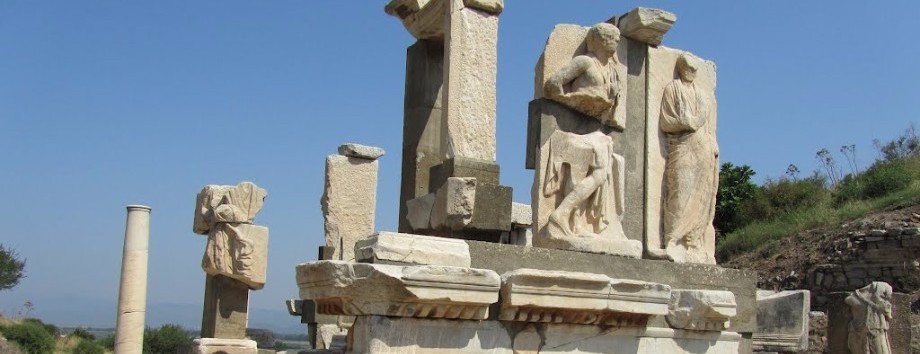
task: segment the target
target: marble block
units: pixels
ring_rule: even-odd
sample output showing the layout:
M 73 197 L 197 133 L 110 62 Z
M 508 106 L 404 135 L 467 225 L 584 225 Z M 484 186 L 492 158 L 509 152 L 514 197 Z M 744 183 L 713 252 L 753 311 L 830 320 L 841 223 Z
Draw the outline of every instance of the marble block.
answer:
M 651 315 L 667 315 L 670 296 L 670 287 L 666 285 L 632 280 L 614 279 L 605 275 L 597 274 L 556 271 L 545 271 L 533 269 L 519 269 L 503 274 L 502 281 L 500 319 L 508 321 L 565 323 L 626 327 L 625 326 L 643 326 Z
M 385 152 L 382 148 L 351 143 L 340 145 L 338 151 L 340 155 L 351 157 L 361 158 L 369 160 L 375 160 L 384 155 Z
M 320 201 L 324 217 L 325 245 L 334 247 L 333 259 L 354 261 L 354 243 L 370 236 L 374 233 L 378 167 L 379 161 L 340 155 L 329 155 L 326 159 L 324 192 Z
M 666 320 L 672 328 L 700 331 L 723 331 L 729 327 L 730 321 L 737 313 L 734 293 L 729 291 L 707 290 L 682 290 L 672 290 L 669 311 Z
M 753 346 L 755 350 L 762 351 L 789 352 L 800 352 L 808 349 L 809 329 L 810 291 L 805 290 L 775 292 L 771 291 L 757 291 L 757 330 L 753 335 Z
M 363 316 L 358 318 L 351 331 L 352 344 L 348 349 L 348 353 L 359 353 L 378 354 L 382 353 L 401 354 L 436 354 L 457 353 L 513 354 L 510 333 L 502 324 L 496 321 L 465 321 L 434 319 L 400 318 L 377 316 Z
M 324 314 L 357 316 L 370 315 L 456 319 L 486 319 L 489 305 L 498 301 L 500 278 L 494 271 L 468 268 L 441 266 L 405 266 L 357 263 L 338 261 L 319 261 L 298 265 L 295 270 L 301 298 L 315 301 L 318 313 Z
M 197 338 L 192 341 L 192 354 L 254 354 L 258 353 L 257 344 L 255 341 L 246 339 L 232 339 L 210 338 Z
M 626 14 L 615 18 L 607 22 L 612 22 L 620 28 L 622 35 L 635 40 L 655 46 L 660 45 L 664 36 L 676 22 L 677 18 L 675 14 L 664 10 L 651 8 L 638 7 Z
M 470 268 L 471 260 L 468 244 L 460 240 L 437 237 L 387 232 L 379 232 L 371 237 L 357 242 L 355 252 L 357 261 L 364 263 L 403 265 L 434 265 Z

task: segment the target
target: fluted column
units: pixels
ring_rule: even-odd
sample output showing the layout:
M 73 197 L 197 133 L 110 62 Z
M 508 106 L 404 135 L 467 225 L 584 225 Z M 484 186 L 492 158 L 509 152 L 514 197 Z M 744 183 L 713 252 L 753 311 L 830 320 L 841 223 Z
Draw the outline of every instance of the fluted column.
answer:
M 127 210 L 127 216 L 118 304 L 115 346 L 115 354 L 141 354 L 142 352 L 145 323 L 146 296 L 148 257 L 149 225 L 151 208 L 140 205 L 128 205 Z

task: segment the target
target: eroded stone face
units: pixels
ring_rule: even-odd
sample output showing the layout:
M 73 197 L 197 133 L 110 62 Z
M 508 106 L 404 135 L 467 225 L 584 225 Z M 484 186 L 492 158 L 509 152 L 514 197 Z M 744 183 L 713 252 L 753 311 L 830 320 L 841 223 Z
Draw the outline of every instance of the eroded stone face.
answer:
M 611 137 L 599 132 L 582 135 L 555 131 L 542 149 L 534 184 L 533 199 L 537 205 L 535 216 L 536 228 L 533 242 L 536 247 L 552 248 L 640 257 L 642 251 L 640 242 L 627 239 L 621 226 L 624 201 L 624 162 L 622 156 L 614 153 Z
M 316 302 L 320 314 L 360 316 L 369 315 L 455 319 L 485 319 L 488 315 L 488 306 L 498 301 L 500 278 L 494 271 L 468 268 L 441 266 L 406 266 L 353 263 L 338 261 L 319 261 L 296 266 L 297 279 L 301 299 L 311 299 Z
M 243 182 L 236 186 L 226 186 L 208 185 L 198 194 L 193 229 L 196 233 L 209 235 L 201 267 L 208 275 L 223 275 L 244 283 L 252 289 L 259 289 L 264 287 L 267 261 L 268 241 L 268 228 L 250 224 L 261 208 L 267 195 L 266 191 L 250 182 Z

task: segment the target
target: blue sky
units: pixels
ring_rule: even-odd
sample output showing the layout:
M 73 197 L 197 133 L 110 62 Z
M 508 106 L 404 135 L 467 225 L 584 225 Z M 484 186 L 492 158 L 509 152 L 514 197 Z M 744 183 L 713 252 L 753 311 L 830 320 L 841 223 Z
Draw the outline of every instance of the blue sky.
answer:
M 248 179 L 267 189 L 270 195 L 255 222 L 271 227 L 268 286 L 252 295 L 252 308 L 280 308 L 282 301 L 297 295 L 293 266 L 314 259 L 324 236 L 319 201 L 322 193 L 324 158 L 344 142 L 381 146 L 388 152 L 380 161 L 377 229 L 396 230 L 406 46 L 414 41 L 396 19 L 383 14 L 384 1 L 162 1 L 152 2 L 7 0 L 0 2 L 0 152 L 0 192 L 9 199 L 0 205 L 0 242 L 28 258 L 27 276 L 17 288 L 0 293 L 0 312 L 15 313 L 24 301 L 33 300 L 35 316 L 52 316 L 48 302 L 74 298 L 94 299 L 111 305 L 96 311 L 115 314 L 126 204 L 152 206 L 148 303 L 201 304 L 204 277 L 199 265 L 206 238 L 191 233 L 195 195 L 204 184 L 233 184 Z M 920 57 L 918 3 L 909 1 L 872 3 L 829 1 L 664 1 L 508 0 L 499 27 L 498 152 L 502 183 L 514 187 L 514 200 L 528 203 L 532 172 L 523 168 L 527 103 L 533 96 L 533 66 L 552 27 L 559 22 L 590 25 L 639 6 L 663 8 L 678 14 L 678 22 L 664 40 L 666 46 L 689 50 L 718 64 L 719 138 L 723 161 L 752 165 L 760 178 L 781 176 L 791 162 L 807 173 L 819 167 L 813 154 L 822 147 L 836 152 L 842 144 L 856 144 L 861 165 L 867 166 L 876 155 L 871 139 L 891 139 L 916 121 Z

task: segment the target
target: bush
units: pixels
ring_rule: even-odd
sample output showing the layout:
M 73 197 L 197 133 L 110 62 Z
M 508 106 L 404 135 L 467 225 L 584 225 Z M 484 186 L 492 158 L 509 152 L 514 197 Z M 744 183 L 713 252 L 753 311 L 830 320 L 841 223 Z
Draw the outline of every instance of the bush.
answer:
M 97 340 L 97 343 L 107 349 L 107 350 L 114 351 L 115 341 L 115 337 L 114 333 L 112 333 L 102 338 Z
M 105 348 L 101 345 L 95 342 L 95 341 L 83 339 L 72 351 L 73 354 L 105 354 Z
M 85 329 L 83 328 L 78 328 L 71 332 L 70 336 L 92 341 L 96 339 L 94 335 Z
M 0 290 L 10 289 L 16 286 L 24 276 L 23 270 L 25 266 L 25 260 L 21 259 L 15 250 L 6 248 L 0 243 Z
M 53 337 L 60 335 L 60 329 L 56 326 L 52 324 L 47 324 L 39 319 L 33 318 L 27 318 L 22 320 L 23 323 L 33 323 L 37 325 L 41 326 Z
M 861 175 L 855 177 L 847 175 L 834 192 L 834 202 L 838 205 L 851 200 L 863 200 L 880 197 L 905 188 L 909 185 L 914 177 L 903 161 L 895 161 L 891 162 L 878 162 Z
M 148 354 L 170 354 L 178 352 L 181 348 L 189 344 L 191 339 L 188 333 L 179 326 L 167 324 L 157 329 L 146 329 L 144 336 L 143 353 Z
M 0 327 L 0 333 L 9 340 L 19 345 L 19 347 L 29 354 L 48 354 L 52 353 L 55 347 L 55 341 L 52 335 L 40 324 L 33 321 L 24 321 L 21 323 L 4 327 Z
M 719 178 L 720 178 L 717 194 L 714 223 L 715 228 L 719 231 L 720 235 L 733 231 L 739 227 L 743 226 L 750 221 L 740 218 L 742 205 L 748 200 L 753 197 L 758 188 L 751 180 L 755 173 L 748 165 L 736 166 L 728 162 L 721 165 Z
M 753 195 L 742 203 L 738 208 L 737 225 L 741 227 L 755 221 L 772 220 L 794 211 L 817 206 L 827 202 L 831 196 L 826 188 L 826 179 L 817 173 L 810 177 L 799 180 L 795 180 L 787 178 L 781 178 L 777 180 L 769 180 L 761 187 L 755 189 Z

